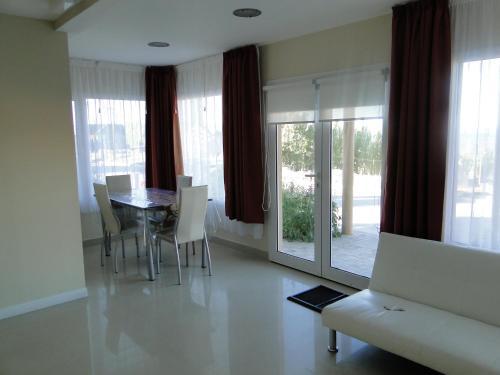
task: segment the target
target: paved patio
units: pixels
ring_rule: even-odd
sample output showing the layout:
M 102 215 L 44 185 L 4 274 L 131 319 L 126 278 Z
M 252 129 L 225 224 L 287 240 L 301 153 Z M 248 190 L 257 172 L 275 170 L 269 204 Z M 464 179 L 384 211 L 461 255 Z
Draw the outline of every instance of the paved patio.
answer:
M 352 273 L 368 277 L 371 277 L 378 241 L 378 226 L 374 225 L 354 225 L 353 235 L 343 235 L 338 238 L 333 238 L 331 243 L 332 253 L 332 266 Z M 285 253 L 305 259 L 310 260 L 314 260 L 314 244 L 302 242 L 290 242 L 283 240 L 281 250 Z

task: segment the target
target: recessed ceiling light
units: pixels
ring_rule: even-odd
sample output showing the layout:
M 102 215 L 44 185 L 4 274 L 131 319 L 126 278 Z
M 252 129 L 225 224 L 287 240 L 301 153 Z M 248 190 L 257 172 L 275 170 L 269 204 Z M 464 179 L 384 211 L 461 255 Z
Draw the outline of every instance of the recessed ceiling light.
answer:
M 262 12 L 258 9 L 250 8 L 239 8 L 241 9 L 236 9 L 233 13 L 235 16 L 245 18 L 251 18 L 259 16 Z
M 158 48 L 165 47 L 169 47 L 170 45 L 169 43 L 163 42 L 153 41 L 155 42 L 149 42 L 147 45 L 151 47 L 160 47 Z

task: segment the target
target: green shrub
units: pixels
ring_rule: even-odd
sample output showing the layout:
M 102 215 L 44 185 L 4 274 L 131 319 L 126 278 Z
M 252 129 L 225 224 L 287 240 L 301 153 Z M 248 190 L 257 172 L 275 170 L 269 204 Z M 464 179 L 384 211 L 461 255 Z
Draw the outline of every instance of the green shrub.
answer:
M 282 144 L 281 149 L 282 164 L 294 171 L 314 170 L 314 135 L 315 127 L 311 124 L 298 124 L 290 125 L 281 125 Z M 382 132 L 372 133 L 367 126 L 356 126 L 354 136 L 354 171 L 356 174 L 371 175 L 379 175 L 381 172 L 382 144 Z M 331 161 L 333 169 L 343 169 L 343 122 L 334 122 L 332 128 L 332 138 Z
M 340 217 L 338 214 L 338 209 L 337 205 L 333 200 L 332 203 L 332 214 L 331 218 L 332 234 L 332 238 L 337 238 L 341 237 L 340 222 Z
M 314 238 L 314 192 L 310 189 L 306 189 L 292 185 L 283 188 L 282 195 L 283 239 L 290 241 L 313 242 Z M 338 209 L 334 201 L 332 204 L 332 237 L 340 237 L 340 232 L 338 227 L 339 223 Z

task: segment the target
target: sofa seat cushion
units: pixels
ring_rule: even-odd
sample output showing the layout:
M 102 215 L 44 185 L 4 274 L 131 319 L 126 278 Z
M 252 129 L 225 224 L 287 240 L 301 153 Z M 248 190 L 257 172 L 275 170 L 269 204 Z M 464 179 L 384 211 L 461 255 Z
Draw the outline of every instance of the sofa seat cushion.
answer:
M 383 293 L 377 292 L 367 289 L 324 308 L 322 315 L 323 324 L 331 329 L 339 331 L 411 360 L 447 374 L 500 374 L 500 328 L 425 305 Z

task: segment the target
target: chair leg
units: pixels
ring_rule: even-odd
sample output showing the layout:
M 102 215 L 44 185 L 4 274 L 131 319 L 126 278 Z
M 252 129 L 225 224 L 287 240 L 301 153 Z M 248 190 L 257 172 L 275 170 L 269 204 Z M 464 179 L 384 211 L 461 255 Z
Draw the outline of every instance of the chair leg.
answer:
M 135 237 L 136 247 L 137 256 L 139 259 L 140 255 L 139 246 L 137 233 L 135 233 Z
M 196 255 L 195 244 L 194 240 L 192 243 L 192 247 L 193 253 L 192 251 L 193 256 Z
M 189 251 L 188 247 L 189 243 L 187 243 L 185 244 L 186 254 L 186 267 L 189 267 Z
M 111 235 L 110 233 L 106 233 L 105 236 L 106 241 L 105 244 L 105 252 L 106 256 L 111 256 L 112 249 L 111 247 L 112 243 L 111 239 Z
M 206 233 L 204 233 L 204 237 L 206 253 L 208 262 L 209 275 L 212 276 L 211 258 L 210 251 L 207 238 Z
M 159 262 L 161 263 L 163 262 L 162 257 L 161 239 L 162 238 L 158 238 L 159 255 Z
M 336 331 L 334 330 L 329 330 L 329 338 L 328 351 L 332 353 L 336 353 L 338 352 L 336 336 Z
M 174 243 L 176 252 L 177 260 L 178 278 L 178 284 L 181 285 L 181 273 L 180 262 L 179 251 L 179 247 L 176 236 L 174 236 Z
M 104 265 L 104 255 L 106 243 L 106 235 L 105 233 L 101 242 L 100 254 L 101 262 L 101 267 L 105 266 Z
M 114 273 L 118 273 L 118 262 L 117 258 L 118 258 L 117 254 L 118 250 L 118 245 L 119 244 L 115 243 L 114 254 Z
M 123 235 L 121 235 L 121 239 L 122 251 L 122 258 L 125 258 L 125 247 Z

